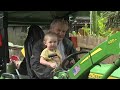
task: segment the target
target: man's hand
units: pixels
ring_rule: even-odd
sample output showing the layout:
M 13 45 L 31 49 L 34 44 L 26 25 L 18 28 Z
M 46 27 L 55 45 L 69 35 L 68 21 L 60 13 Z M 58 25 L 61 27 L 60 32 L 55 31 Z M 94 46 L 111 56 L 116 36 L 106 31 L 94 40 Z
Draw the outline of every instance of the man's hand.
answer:
M 70 65 L 74 65 L 75 64 L 75 60 L 74 59 L 70 61 Z
M 70 68 L 75 64 L 75 60 L 74 59 L 70 61 L 68 65 L 68 68 Z

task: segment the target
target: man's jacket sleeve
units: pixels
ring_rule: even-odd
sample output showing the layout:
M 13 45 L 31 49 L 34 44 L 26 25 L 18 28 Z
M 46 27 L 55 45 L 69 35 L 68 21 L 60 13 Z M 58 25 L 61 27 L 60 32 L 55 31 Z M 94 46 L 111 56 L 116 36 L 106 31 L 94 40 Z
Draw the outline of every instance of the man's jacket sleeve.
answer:
M 30 62 L 31 66 L 31 68 L 35 73 L 37 76 L 37 77 L 41 79 L 42 78 L 50 78 L 50 72 L 52 69 L 53 68 L 48 68 L 47 66 L 40 64 L 40 55 L 43 49 L 43 45 L 42 41 L 38 40 L 40 41 L 36 42 L 36 43 L 33 47 L 32 54 Z

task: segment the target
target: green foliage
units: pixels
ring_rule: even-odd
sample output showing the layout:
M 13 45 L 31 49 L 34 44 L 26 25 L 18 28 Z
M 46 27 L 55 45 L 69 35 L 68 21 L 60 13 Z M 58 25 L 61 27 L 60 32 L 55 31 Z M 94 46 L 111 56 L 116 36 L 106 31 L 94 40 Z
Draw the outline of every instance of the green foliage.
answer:
M 84 24 L 86 25 L 83 27 L 82 26 L 82 30 L 84 30 L 84 32 L 88 35 L 90 35 L 90 27 L 89 29 L 88 24 Z
M 107 37 L 111 36 L 113 32 L 111 28 L 107 28 L 106 25 L 106 23 L 108 22 L 108 18 L 107 14 L 106 17 L 104 13 L 100 13 L 100 15 L 97 15 L 97 32 L 95 32 L 91 31 L 87 24 L 86 23 L 84 27 L 81 28 L 83 29 L 86 34 L 87 32 L 87 35 L 95 36 L 102 37 Z
M 112 32 L 111 28 L 108 28 L 107 30 L 106 25 L 106 24 L 108 20 L 108 18 L 104 16 L 103 17 L 103 13 L 99 14 L 101 15 L 97 15 L 98 27 L 98 34 L 99 32 L 98 36 L 107 37 L 112 35 L 113 31 Z

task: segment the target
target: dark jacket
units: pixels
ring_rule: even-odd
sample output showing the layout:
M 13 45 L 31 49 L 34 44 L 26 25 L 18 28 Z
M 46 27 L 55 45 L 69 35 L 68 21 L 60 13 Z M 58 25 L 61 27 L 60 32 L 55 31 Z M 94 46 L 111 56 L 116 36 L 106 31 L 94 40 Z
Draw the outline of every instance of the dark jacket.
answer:
M 45 47 L 40 39 L 34 46 L 32 52 L 32 56 L 30 62 L 32 70 L 33 70 L 39 79 L 48 78 L 50 78 L 51 77 L 50 72 L 50 71 L 53 69 L 49 67 L 49 69 L 47 66 L 40 64 L 40 55 L 42 51 Z M 76 50 L 73 45 L 73 44 L 69 39 L 65 38 L 63 40 L 63 44 L 65 49 L 65 53 L 67 56 L 71 54 L 76 52 Z
M 33 71 L 31 70 L 30 59 L 32 55 L 32 50 L 34 45 L 38 40 L 43 39 L 44 35 L 44 33 L 42 29 L 37 25 L 31 25 L 28 32 L 28 35 L 24 43 L 25 53 L 25 57 L 23 62 L 21 63 L 25 65 L 25 64 L 27 65 L 23 67 L 25 68 L 22 67 L 23 66 L 22 64 L 21 67 L 22 68 L 24 69 L 22 69 L 18 70 L 22 72 L 24 71 L 22 70 L 25 69 L 28 69 L 26 70 L 27 76 L 28 74 L 30 78 L 35 78 L 35 75 Z

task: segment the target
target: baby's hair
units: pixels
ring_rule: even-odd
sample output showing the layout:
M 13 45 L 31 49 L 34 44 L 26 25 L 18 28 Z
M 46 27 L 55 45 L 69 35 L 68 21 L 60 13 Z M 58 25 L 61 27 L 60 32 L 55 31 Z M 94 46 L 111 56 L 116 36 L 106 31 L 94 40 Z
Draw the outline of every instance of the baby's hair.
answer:
M 46 33 L 44 37 L 44 41 L 45 41 L 50 37 L 57 37 L 58 40 L 58 37 L 56 33 L 50 31 Z

